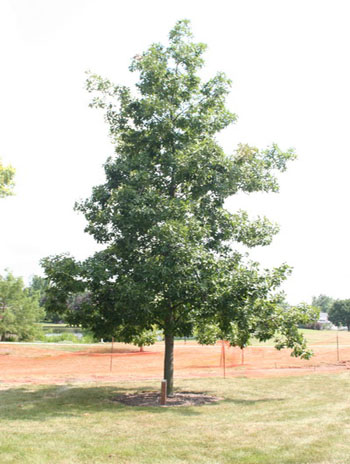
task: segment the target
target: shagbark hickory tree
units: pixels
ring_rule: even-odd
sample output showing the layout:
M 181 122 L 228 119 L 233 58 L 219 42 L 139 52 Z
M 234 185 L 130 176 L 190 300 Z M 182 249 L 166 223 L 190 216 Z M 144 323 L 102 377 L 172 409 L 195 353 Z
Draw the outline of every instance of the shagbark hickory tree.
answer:
M 276 290 L 290 271 L 287 265 L 264 272 L 234 248 L 235 241 L 250 247 L 269 244 L 278 229 L 264 217 L 251 221 L 243 210 L 233 213 L 224 208 L 224 200 L 239 192 L 278 191 L 276 172 L 285 170 L 287 162 L 295 157 L 292 150 L 283 152 L 275 145 L 262 151 L 246 145 L 239 146 L 231 155 L 226 155 L 216 140 L 216 134 L 235 121 L 236 116 L 226 108 L 225 101 L 231 82 L 221 72 L 204 83 L 198 74 L 203 65 L 204 44 L 193 42 L 188 20 L 178 21 L 170 32 L 168 45 L 154 44 L 142 54 L 134 57 L 129 71 L 139 73 L 139 80 L 134 91 L 93 74 L 88 75 L 87 89 L 94 94 L 91 106 L 104 109 L 115 151 L 105 164 L 106 183 L 93 188 L 90 198 L 75 206 L 87 219 L 86 231 L 106 247 L 82 263 L 67 255 L 45 258 L 43 264 L 50 282 L 51 305 L 57 308 L 66 308 L 65 300 L 71 292 L 86 292 L 86 301 L 70 317 L 93 330 L 98 336 L 110 336 L 121 327 L 125 340 L 155 325 L 163 331 L 165 340 L 164 376 L 168 382 L 168 395 L 173 393 L 173 367 L 174 337 L 204 332 L 210 327 L 216 327 L 217 337 L 228 339 L 234 345 L 244 346 L 252 335 L 262 340 L 277 337 L 278 347 L 292 347 L 295 355 L 308 356 L 305 344 L 297 329 L 297 324 L 309 319 L 308 307 L 286 308 Z

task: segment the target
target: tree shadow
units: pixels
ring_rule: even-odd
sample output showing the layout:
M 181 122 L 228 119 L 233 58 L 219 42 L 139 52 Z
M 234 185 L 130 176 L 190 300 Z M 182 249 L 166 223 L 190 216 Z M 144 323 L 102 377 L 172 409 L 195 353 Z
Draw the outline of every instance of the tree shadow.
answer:
M 172 414 L 188 416 L 201 415 L 201 406 L 176 406 L 172 407 L 152 406 L 132 406 L 123 404 L 117 401 L 117 397 L 132 392 L 139 393 L 153 391 L 149 386 L 132 387 L 106 386 L 83 387 L 68 385 L 52 385 L 42 387 L 24 386 L 0 390 L 0 420 L 14 420 L 44 421 L 56 417 L 82 417 L 92 415 L 96 413 L 105 412 L 119 414 L 127 411 L 144 412 L 158 414 Z
M 127 387 L 117 386 L 78 386 L 66 384 L 67 385 L 33 386 L 26 386 L 16 387 L 0 390 L 0 420 L 14 420 L 44 421 L 56 417 L 83 417 L 103 412 L 119 414 L 124 413 L 138 413 L 142 412 L 156 414 L 171 414 L 187 416 L 194 416 L 204 414 L 206 410 L 203 406 L 212 408 L 223 403 L 229 403 L 251 407 L 261 403 L 266 403 L 284 401 L 284 398 L 235 399 L 227 397 L 211 403 L 194 405 L 180 405 L 165 407 L 158 405 L 147 406 L 143 405 L 137 406 L 124 404 L 118 401 L 118 397 L 131 393 L 144 393 L 155 392 L 154 388 L 146 385 Z M 215 392 L 196 392 L 211 395 Z

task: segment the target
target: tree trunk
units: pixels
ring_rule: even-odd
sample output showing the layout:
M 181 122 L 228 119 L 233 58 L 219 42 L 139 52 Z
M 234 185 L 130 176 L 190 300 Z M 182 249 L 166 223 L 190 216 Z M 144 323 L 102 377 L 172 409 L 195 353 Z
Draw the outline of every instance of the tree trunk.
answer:
M 172 397 L 173 393 L 173 388 L 174 358 L 174 324 L 172 308 L 171 310 L 170 308 L 165 321 L 164 337 L 165 335 L 165 346 L 164 369 L 164 377 L 167 381 L 167 395 Z
M 165 347 L 164 370 L 164 377 L 167 381 L 167 396 L 173 396 L 173 380 L 174 366 L 173 362 L 174 356 L 174 337 L 172 333 L 165 333 Z

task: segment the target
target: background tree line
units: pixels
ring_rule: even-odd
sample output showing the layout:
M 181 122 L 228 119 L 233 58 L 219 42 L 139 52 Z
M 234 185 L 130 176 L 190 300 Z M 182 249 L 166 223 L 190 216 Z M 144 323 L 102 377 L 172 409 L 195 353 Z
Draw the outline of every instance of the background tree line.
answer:
M 89 299 L 89 295 L 85 293 L 74 295 L 68 300 L 65 311 L 59 314 L 55 311 L 46 310 L 47 297 L 46 292 L 49 286 L 48 280 L 35 274 L 26 288 L 23 281 L 9 272 L 0 277 L 0 341 L 9 341 L 13 340 L 28 341 L 43 338 L 40 322 L 53 323 L 64 322 L 71 326 L 80 326 L 82 306 Z M 350 331 L 350 299 L 336 300 L 324 294 L 312 298 L 312 306 L 327 314 L 330 322 L 339 327 L 346 327 Z M 141 331 L 131 339 L 125 336 L 125 329 L 121 327 L 114 333 L 116 341 L 128 341 L 141 348 L 153 344 L 162 334 L 155 325 L 148 330 Z M 207 344 L 214 343 L 221 335 L 218 326 L 209 324 L 204 327 L 195 328 L 189 336 L 194 336 L 200 343 Z M 306 328 L 317 329 L 323 328 L 319 323 L 308 324 Z
M 335 325 L 339 327 L 347 327 L 348 331 L 350 331 L 350 299 L 334 299 L 324 294 L 320 294 L 319 296 L 312 298 L 312 305 L 320 309 L 320 311 L 328 314 L 328 320 Z
M 39 303 L 39 293 L 30 287 L 26 288 L 22 279 L 23 278 L 15 277 L 9 272 L 4 276 L 0 276 L 0 341 L 16 340 L 27 341 L 33 340 L 41 335 L 41 329 L 38 323 L 43 320 L 45 313 L 44 309 Z

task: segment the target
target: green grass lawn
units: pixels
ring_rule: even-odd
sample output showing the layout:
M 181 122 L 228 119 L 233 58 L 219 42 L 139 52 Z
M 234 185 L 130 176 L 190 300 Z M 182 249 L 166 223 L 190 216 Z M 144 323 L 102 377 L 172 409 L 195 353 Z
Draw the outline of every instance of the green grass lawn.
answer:
M 304 335 L 309 345 L 316 344 L 326 344 L 335 345 L 337 334 L 339 338 L 339 343 L 344 344 L 350 345 L 350 332 L 346 331 L 326 330 L 299 329 Z M 256 346 L 273 346 L 274 344 L 273 339 L 266 342 L 260 342 L 256 339 L 252 339 L 251 345 Z
M 153 382 L 128 382 L 112 385 L 83 385 L 0 387 L 0 449 L 1 463 L 49 464 L 104 463 L 133 464 L 180 463 L 219 464 L 223 463 L 256 464 L 350 463 L 350 372 L 336 375 L 315 375 L 307 377 L 290 377 L 263 379 L 249 379 L 245 378 L 176 380 L 177 390 L 202 392 L 223 397 L 219 403 L 202 406 L 164 408 L 160 407 L 130 407 L 111 401 L 115 395 L 127 392 L 157 389 L 159 385 Z

